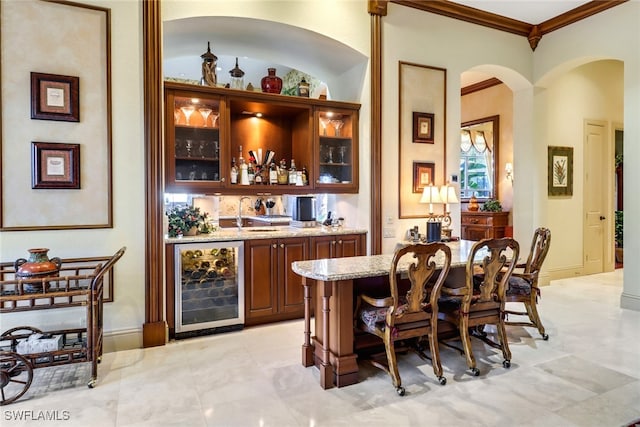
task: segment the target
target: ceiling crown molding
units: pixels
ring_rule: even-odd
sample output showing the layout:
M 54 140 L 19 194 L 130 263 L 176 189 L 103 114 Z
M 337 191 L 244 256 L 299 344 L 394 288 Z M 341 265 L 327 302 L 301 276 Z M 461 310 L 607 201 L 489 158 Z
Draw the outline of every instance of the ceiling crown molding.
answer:
M 449 1 L 445 0 L 389 0 L 393 3 L 445 16 L 526 37 L 532 50 L 535 50 L 542 36 L 546 34 L 628 1 L 629 0 L 616 0 L 594 1 L 584 4 L 565 13 L 536 25 L 529 24 L 524 22 Z

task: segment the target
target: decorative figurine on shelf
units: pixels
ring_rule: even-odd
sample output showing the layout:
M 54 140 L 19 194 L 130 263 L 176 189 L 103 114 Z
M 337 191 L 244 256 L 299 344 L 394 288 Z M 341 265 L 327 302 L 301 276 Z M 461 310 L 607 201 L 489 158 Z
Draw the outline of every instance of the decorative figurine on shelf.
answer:
M 238 58 L 236 57 L 235 67 L 229 71 L 231 78 L 230 88 L 235 89 L 244 89 L 244 82 L 243 77 L 245 72 L 239 68 L 238 62 Z
M 298 96 L 305 97 L 309 97 L 309 83 L 305 80 L 304 76 L 300 82 L 299 81 L 298 88 Z
M 202 77 L 200 81 L 201 85 L 206 85 L 215 87 L 217 84 L 217 77 L 216 73 L 217 59 L 218 59 L 210 50 L 210 42 L 208 42 L 207 47 L 207 52 L 201 55 L 202 60 L 203 58 L 202 69 Z

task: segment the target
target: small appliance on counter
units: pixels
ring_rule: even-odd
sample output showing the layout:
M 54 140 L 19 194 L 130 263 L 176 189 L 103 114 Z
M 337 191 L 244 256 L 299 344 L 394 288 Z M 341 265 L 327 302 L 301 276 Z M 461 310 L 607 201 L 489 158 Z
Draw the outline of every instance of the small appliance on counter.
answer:
M 295 196 L 289 195 L 287 198 L 287 213 L 292 217 L 291 226 L 300 227 L 312 227 L 316 226 L 316 217 L 315 213 L 316 207 L 316 197 L 311 195 L 301 196 Z

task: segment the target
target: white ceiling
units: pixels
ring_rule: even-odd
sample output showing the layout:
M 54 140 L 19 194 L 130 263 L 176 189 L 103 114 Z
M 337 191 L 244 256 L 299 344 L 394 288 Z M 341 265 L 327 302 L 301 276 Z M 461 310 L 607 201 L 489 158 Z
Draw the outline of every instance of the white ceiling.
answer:
M 539 24 L 589 2 L 590 1 L 560 0 L 503 0 L 499 1 L 491 0 L 450 0 L 456 3 L 471 7 L 531 24 Z

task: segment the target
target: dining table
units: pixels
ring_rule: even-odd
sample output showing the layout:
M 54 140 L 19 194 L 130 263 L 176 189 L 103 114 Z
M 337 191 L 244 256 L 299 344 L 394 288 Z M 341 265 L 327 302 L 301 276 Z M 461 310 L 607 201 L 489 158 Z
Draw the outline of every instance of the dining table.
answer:
M 369 292 L 389 291 L 388 278 L 394 254 L 375 255 L 324 259 L 292 262 L 292 270 L 301 277 L 304 290 L 304 341 L 302 347 L 302 365 L 306 367 L 317 366 L 320 372 L 320 386 L 324 389 L 347 386 L 358 382 L 358 369 L 354 320 L 356 295 L 364 291 Z M 445 286 L 452 287 L 464 286 L 467 261 L 475 241 L 460 240 L 447 243 L 451 250 L 451 263 Z M 405 276 L 412 261 L 406 256 L 398 265 L 398 274 Z M 444 264 L 444 255 L 440 251 L 435 260 L 438 267 Z M 486 255 L 483 250 L 476 254 L 476 260 L 479 264 Z M 312 316 L 314 320 L 314 332 L 312 336 L 311 325 Z

